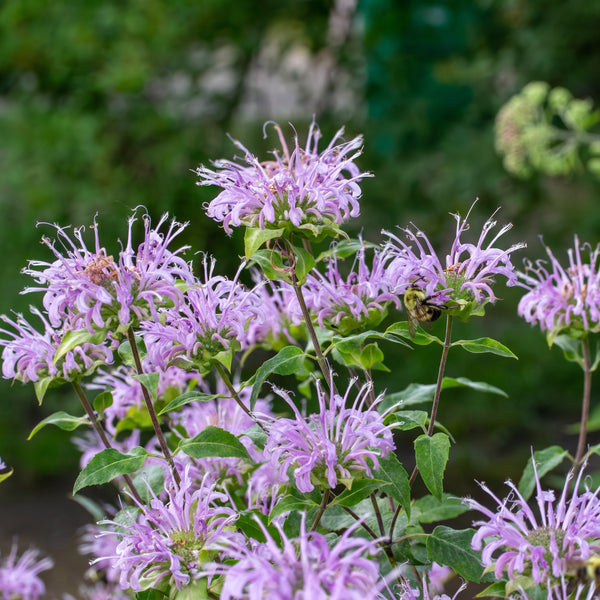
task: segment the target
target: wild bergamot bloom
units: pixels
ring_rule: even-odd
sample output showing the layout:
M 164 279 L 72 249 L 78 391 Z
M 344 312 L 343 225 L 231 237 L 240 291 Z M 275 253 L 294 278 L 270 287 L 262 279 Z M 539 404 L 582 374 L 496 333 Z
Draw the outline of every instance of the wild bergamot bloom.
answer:
M 511 261 L 511 253 L 526 246 L 523 242 L 514 244 L 505 250 L 495 246 L 498 239 L 512 228 L 512 224 L 505 225 L 489 240 L 488 236 L 497 223 L 494 218 L 497 211 L 485 222 L 476 243 L 466 242 L 461 239 L 463 235 L 470 227 L 468 220 L 474 203 L 463 220 L 457 213 L 452 215 L 456 221 L 456 233 L 450 250 L 442 263 L 425 233 L 413 225 L 412 228 L 401 228 L 408 241 L 389 232 L 382 232 L 390 238 L 389 246 L 391 259 L 387 266 L 388 276 L 397 293 L 404 293 L 410 285 L 419 286 L 434 304 L 446 304 L 451 308 L 456 308 L 456 314 L 465 319 L 472 314 L 480 314 L 485 304 L 497 300 L 493 290 L 494 278 L 499 275 L 506 277 L 506 285 L 511 286 L 517 284 L 517 276 Z
M 0 339 L 0 346 L 4 346 L 2 353 L 2 376 L 7 379 L 15 379 L 25 382 L 36 382 L 45 378 L 57 378 L 66 381 L 75 381 L 95 370 L 100 365 L 113 363 L 113 356 L 109 340 L 99 344 L 85 342 L 64 353 L 56 354 L 68 330 L 54 329 L 40 311 L 32 307 L 30 311 L 42 321 L 43 332 L 37 331 L 21 314 L 17 314 L 15 320 L 0 314 L 1 320 L 10 325 L 12 329 L 0 329 L 0 335 L 8 336 Z
M 242 226 L 275 229 L 280 228 L 317 235 L 321 229 L 359 215 L 360 180 L 369 174 L 360 172 L 354 161 L 362 152 L 362 137 L 358 136 L 347 142 L 341 141 L 344 131 L 342 127 L 324 150 L 318 151 L 318 142 L 322 135 L 317 125 L 313 120 L 304 148 L 300 144 L 296 133 L 291 153 L 279 124 L 269 122 L 264 125 L 273 124 L 281 145 L 281 150 L 273 150 L 273 159 L 261 161 L 236 139 L 233 144 L 245 154 L 238 161 L 221 160 L 214 162 L 215 170 L 203 166 L 197 167 L 197 173 L 200 178 L 198 185 L 214 185 L 224 189 L 217 197 L 205 206 L 207 215 L 221 224 L 229 235 L 234 227 Z
M 388 249 L 374 249 L 371 267 L 367 265 L 365 246 L 362 242 L 356 255 L 353 267 L 345 277 L 335 248 L 328 263 L 324 274 L 314 269 L 309 273 L 303 291 L 307 306 L 311 312 L 315 314 L 317 323 L 323 328 L 331 327 L 344 334 L 375 327 L 386 317 L 388 304 L 393 303 L 398 309 L 400 304 L 397 294 L 390 292 L 390 285 L 386 269 Z
M 213 274 L 216 260 L 205 257 L 203 262 L 204 270 L 203 280 L 196 279 L 186 291 L 180 304 L 159 311 L 159 318 L 142 322 L 141 327 L 153 362 L 164 369 L 169 364 L 176 362 L 186 367 L 196 367 L 202 371 L 208 370 L 212 361 L 216 358 L 222 362 L 228 362 L 237 350 L 248 348 L 253 340 L 247 336 L 251 323 L 257 324 L 264 321 L 264 311 L 259 297 L 252 289 L 248 289 L 238 280 L 243 263 L 233 279 Z
M 568 263 L 564 268 L 556 258 L 549 247 L 545 247 L 549 261 L 539 260 L 534 263 L 526 260 L 524 272 L 519 273 L 520 284 L 529 291 L 520 300 L 517 313 L 530 323 L 539 325 L 551 339 L 563 331 L 571 330 L 578 337 L 583 332 L 600 331 L 600 244 L 594 248 L 588 244 L 581 244 L 575 234 L 573 248 L 567 249 Z
M 291 538 L 286 535 L 280 525 L 275 523 L 281 542 L 277 543 L 259 520 L 257 521 L 266 539 L 265 543 L 256 542 L 251 545 L 232 544 L 227 548 L 228 554 L 239 561 L 225 569 L 225 579 L 220 598 L 224 600 L 267 600 L 275 598 L 279 600 L 374 600 L 378 597 L 379 567 L 377 560 L 373 558 L 377 551 L 376 544 L 363 538 L 351 535 L 355 528 L 350 528 L 330 547 L 326 538 L 318 532 L 306 531 L 305 518 L 303 514 L 298 536 Z
M 3 600 L 36 600 L 45 593 L 45 585 L 39 576 L 40 572 L 53 568 L 53 561 L 49 558 L 38 559 L 39 555 L 38 550 L 30 549 L 26 550 L 21 556 L 17 556 L 17 547 L 13 545 L 8 556 L 0 559 L 0 594 Z
M 110 560 L 114 568 L 120 571 L 119 581 L 122 588 L 138 592 L 145 589 L 156 588 L 170 584 L 181 590 L 193 582 L 214 572 L 213 562 L 219 557 L 222 548 L 239 536 L 232 527 L 237 517 L 235 511 L 227 506 L 228 496 L 214 490 L 207 477 L 200 482 L 193 481 L 188 466 L 183 474 L 180 487 L 169 486 L 167 498 L 163 501 L 149 489 L 152 496 L 147 506 L 139 505 L 137 514 L 128 513 L 117 521 L 109 520 L 99 523 L 114 528 L 105 531 L 104 535 L 115 535 L 120 540 L 113 556 L 99 557 Z
M 52 263 L 41 261 L 29 261 L 29 267 L 22 271 L 32 277 L 40 285 L 27 288 L 24 292 L 42 292 L 44 308 L 53 327 L 59 327 L 66 322 L 74 329 L 85 327 L 89 330 L 110 328 L 123 330 L 142 319 L 156 314 L 156 309 L 168 303 L 178 304 L 182 296 L 176 284 L 180 281 L 189 282 L 192 278 L 191 266 L 179 255 L 188 248 L 183 246 L 174 251 L 168 249 L 174 238 L 182 232 L 187 225 L 172 221 L 165 232 L 159 231 L 167 219 L 167 214 L 163 216 L 156 227 L 152 229 L 149 215 L 143 214 L 144 239 L 134 250 L 133 225 L 137 221 L 135 212 L 129 220 L 127 241 L 116 259 L 100 244 L 97 223 L 93 223 L 94 245 L 90 250 L 83 239 L 84 228 L 75 229 L 71 239 L 65 227 L 56 227 L 56 242 L 44 236 L 42 241 L 49 247 L 56 259 Z M 64 250 L 57 249 L 57 240 Z
M 492 511 L 473 499 L 466 499 L 467 504 L 484 515 L 487 519 L 473 523 L 477 530 L 472 541 L 473 548 L 482 551 L 482 562 L 485 567 L 493 567 L 495 575 L 499 580 L 506 575 L 512 580 L 521 575 L 529 577 L 536 584 L 550 589 L 560 583 L 560 578 L 567 574 L 570 561 L 587 560 L 592 553 L 600 551 L 598 540 L 600 536 L 600 487 L 593 492 L 587 489 L 580 491 L 582 481 L 583 467 L 579 472 L 574 484 L 573 492 L 569 492 L 569 487 L 574 477 L 574 470 L 568 474 L 558 503 L 553 490 L 543 490 L 533 461 L 536 491 L 536 500 L 539 516 L 532 510 L 523 496 L 512 482 L 506 482 L 512 492 L 502 501 L 483 484 L 482 489 L 487 492 L 498 506 Z
M 330 395 L 317 383 L 319 411 L 306 417 L 301 414 L 288 393 L 282 390 L 274 390 L 291 406 L 295 418 L 278 418 L 270 424 L 264 452 L 282 475 L 292 468 L 298 490 L 305 493 L 313 490 L 315 485 L 331 490 L 341 482 L 350 488 L 353 480 L 372 475 L 372 469 L 378 469 L 379 459 L 394 450 L 391 428 L 384 424 L 382 415 L 377 412 L 376 407 L 383 395 L 370 404 L 371 385 L 366 384 L 359 389 L 351 407 L 346 407 L 353 387 L 351 382 L 343 396 L 336 393 Z

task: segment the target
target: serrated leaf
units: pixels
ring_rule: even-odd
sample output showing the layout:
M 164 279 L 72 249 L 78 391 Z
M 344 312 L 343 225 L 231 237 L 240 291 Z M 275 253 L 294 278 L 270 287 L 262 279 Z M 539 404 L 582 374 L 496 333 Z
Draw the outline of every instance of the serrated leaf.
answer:
M 329 503 L 330 506 L 341 505 L 339 506 L 352 507 L 375 491 L 381 488 L 383 481 L 369 478 L 352 482 L 352 489 L 346 489 Z
M 130 344 L 128 340 L 124 340 L 119 346 L 118 350 L 118 354 L 124 364 L 136 368 L 136 364 Z M 136 336 L 135 338 L 137 350 L 141 361 L 146 357 L 147 353 L 143 339 Z
M 272 239 L 281 237 L 285 230 L 284 228 L 276 229 L 262 229 L 259 227 L 246 227 L 244 238 L 245 256 L 246 260 L 250 260 L 253 256 L 263 245 L 263 244 Z
M 362 367 L 367 371 L 372 369 L 376 365 L 383 362 L 385 356 L 376 343 L 370 343 L 365 346 L 361 351 L 360 356 L 360 362 Z
M 207 402 L 215 400 L 224 396 L 220 394 L 210 394 L 194 391 L 189 391 L 178 396 L 170 402 L 157 413 L 157 417 L 180 408 L 192 402 Z
M 178 449 L 193 458 L 222 457 L 220 458 L 231 457 L 250 459 L 248 452 L 245 447 L 236 436 L 229 432 L 214 426 L 208 426 L 199 434 L 193 438 L 180 441 Z
M 153 497 L 151 491 L 157 496 L 164 490 L 164 470 L 160 464 L 152 464 L 144 467 L 137 472 L 133 478 L 133 484 L 144 502 L 148 504 Z
M 408 519 L 410 519 L 411 505 L 409 478 L 407 472 L 394 454 L 390 452 L 385 456 L 378 459 L 379 463 L 379 467 L 373 474 L 374 478 L 384 481 L 384 485 L 382 485 L 381 490 L 393 498 L 401 504 L 405 511 Z
M 100 485 L 111 481 L 121 475 L 132 473 L 136 471 L 142 467 L 148 454 L 144 448 L 136 446 L 129 452 L 124 454 L 114 449 L 106 449 L 97 453 L 83 469 L 77 478 L 74 485 L 73 494 L 76 494 L 79 490 L 91 485 Z
M 403 431 L 408 431 L 417 427 L 422 429 L 425 434 L 427 430 L 426 427 L 429 417 L 429 413 L 425 411 L 407 410 L 394 412 L 385 419 L 386 424 L 392 425 L 395 429 L 399 429 Z
M 276 355 L 263 363 L 257 371 L 250 398 L 250 410 L 253 410 L 262 385 L 269 375 L 273 374 L 284 375 L 290 375 L 303 368 L 305 354 L 301 349 L 296 346 L 286 346 Z
M 256 510 L 240 512 L 235 523 L 236 528 L 240 529 L 246 536 L 264 543 L 267 539 L 263 530 L 257 521 L 258 518 L 262 526 L 266 529 L 268 533 L 277 543 L 281 543 L 281 537 L 277 529 L 270 524 L 269 518 Z
M 103 414 L 105 410 L 113 404 L 113 397 L 111 392 L 107 390 L 107 391 L 102 392 L 95 397 L 93 403 L 93 407 L 96 412 L 101 415 Z
M 472 353 L 491 353 L 500 356 L 518 359 L 518 357 L 508 348 L 499 342 L 488 337 L 484 337 L 473 340 L 459 340 L 452 343 L 451 346 L 459 346 Z
M 448 436 L 443 433 L 437 433 L 432 436 L 422 435 L 414 440 L 416 462 L 422 479 L 430 492 L 441 501 L 443 489 L 443 475 L 448 460 L 450 443 Z
M 47 425 L 54 425 L 65 431 L 73 431 L 82 425 L 90 425 L 90 422 L 86 415 L 77 417 L 69 414 L 64 411 L 58 411 L 44 419 L 36 425 L 29 435 L 28 440 L 32 439 L 34 435 Z
M 568 456 L 568 451 L 557 445 L 555 445 L 533 453 L 533 459 L 527 462 L 517 488 L 526 500 L 530 497 L 535 487 L 535 475 L 532 460 L 535 461 L 538 478 L 540 478 L 547 473 L 563 462 L 564 458 Z
M 477 582 L 481 578 L 483 571 L 478 553 L 471 549 L 471 541 L 475 531 L 471 529 L 457 530 L 444 526 L 437 526 L 427 540 L 427 555 L 430 560 L 449 567 L 467 580 Z

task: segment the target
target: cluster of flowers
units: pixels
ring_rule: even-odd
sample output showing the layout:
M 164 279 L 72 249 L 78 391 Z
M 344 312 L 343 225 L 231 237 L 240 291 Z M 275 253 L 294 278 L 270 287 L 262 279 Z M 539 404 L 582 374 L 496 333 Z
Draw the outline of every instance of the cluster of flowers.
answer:
M 528 264 L 524 273 L 517 273 L 510 259 L 521 243 L 502 249 L 495 245 L 510 225 L 489 236 L 496 224 L 492 214 L 475 243 L 463 240 L 470 224 L 458 215 L 454 243 L 442 262 L 424 232 L 412 225 L 399 235 L 386 231 L 387 242 L 379 247 L 363 243 L 333 246 L 322 268 L 310 268 L 298 282 L 292 242 L 335 233 L 344 221 L 359 214 L 361 172 L 356 164 L 363 140 L 341 141 L 343 130 L 319 153 L 320 132 L 313 122 L 304 148 L 296 138 L 291 152 L 276 125 L 283 150 L 262 163 L 245 148 L 243 161 L 221 161 L 198 169 L 201 185 L 217 185 L 223 190 L 206 208 L 207 214 L 221 223 L 227 232 L 238 226 L 257 229 L 280 240 L 282 278 L 269 282 L 255 269 L 250 286 L 243 283 L 245 262 L 232 279 L 216 274 L 216 260 L 204 255 L 200 277 L 184 257 L 187 247 L 171 248 L 187 225 L 163 217 L 154 228 L 146 214 L 137 209 L 129 221 L 127 238 L 115 255 L 102 246 L 95 222 L 93 247 L 87 246 L 83 231 L 56 227 L 57 242 L 44 238 L 55 259 L 51 262 L 32 261 L 24 271 L 36 282 L 23 292 L 41 293 L 43 310 L 31 309 L 42 325 L 41 333 L 21 315 L 3 316 L 3 377 L 34 383 L 40 402 L 48 386 L 70 381 L 75 387 L 96 430 L 77 438 L 83 470 L 105 449 L 127 454 L 142 446 L 145 459 L 142 475 L 128 482 L 127 506 L 87 529 L 82 550 L 91 556 L 95 584 L 81 591 L 84 598 L 124 598 L 152 588 L 174 596 L 185 589 L 188 597 L 234 599 L 448 599 L 438 583 L 449 567 L 429 563 L 415 576 L 394 559 L 394 527 L 403 501 L 369 495 L 383 461 L 395 456 L 393 406 L 385 408 L 385 393 L 376 394 L 369 367 L 354 377 L 341 377 L 313 341 L 330 341 L 368 331 L 380 324 L 409 288 L 419 287 L 421 308 L 434 306 L 466 319 L 497 299 L 493 287 L 496 276 L 529 289 L 518 309 L 526 319 L 548 329 L 574 327 L 592 332 L 599 326 L 597 249 L 583 266 L 578 239 L 566 272 L 550 253 L 553 272 Z M 498 500 L 499 513 L 471 500 L 464 506 L 481 512 L 488 520 L 479 522 L 472 546 L 482 551 L 483 566 L 493 566 L 497 578 L 529 575 L 554 598 L 568 588 L 567 565 L 571 559 L 585 560 L 600 547 L 600 504 L 597 491 L 580 493 L 581 471 L 570 501 L 565 490 L 556 509 L 550 492 L 543 492 L 536 474 L 541 522 L 537 522 L 525 500 L 511 484 L 515 499 Z M 317 397 L 301 405 L 291 392 L 273 387 L 273 397 L 259 397 L 253 380 L 239 380 L 240 356 L 258 347 L 272 351 L 291 347 L 301 359 L 292 371 Z M 18 561 L 13 551 L 0 570 L 0 590 L 6 599 L 35 600 L 44 589 L 37 575 L 52 564 L 27 552 Z M 221 452 L 167 451 L 191 446 L 209 431 L 223 432 Z M 356 514 L 340 496 L 362 488 L 375 513 Z M 109 401 L 90 407 L 85 392 L 110 392 Z M 22 588 L 10 588 L 16 572 L 27 572 Z M 144 230 L 140 245 L 133 244 L 140 215 Z M 288 417 L 275 414 L 276 403 L 288 408 Z M 239 445 L 232 454 L 224 450 L 233 437 Z M 384 536 L 383 510 L 393 530 Z M 333 498 L 339 499 L 339 512 L 330 512 Z M 328 369 L 312 371 L 319 358 Z M 594 594 L 580 586 L 577 598 Z M 343 258 L 355 256 L 348 269 Z

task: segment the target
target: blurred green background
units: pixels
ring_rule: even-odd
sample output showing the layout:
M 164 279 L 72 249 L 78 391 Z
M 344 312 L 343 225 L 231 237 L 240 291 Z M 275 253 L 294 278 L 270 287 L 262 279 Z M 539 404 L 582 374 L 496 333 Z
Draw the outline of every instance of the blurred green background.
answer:
M 156 220 L 164 211 L 191 222 L 184 241 L 219 258 L 221 270 L 230 273 L 243 247 L 238 233 L 231 240 L 203 214 L 202 204 L 214 197 L 215 189 L 195 187 L 194 167 L 234 153 L 227 132 L 261 154 L 275 142 L 261 139 L 264 121 L 293 122 L 302 138 L 314 113 L 327 139 L 343 124 L 349 137 L 363 132 L 366 149 L 358 164 L 377 175 L 363 184 L 362 218 L 348 228 L 379 241 L 381 229 L 415 222 L 442 248 L 447 248 L 455 229 L 449 211 L 465 214 L 475 197 L 481 198 L 473 215 L 473 235 L 477 235 L 485 219 L 500 205 L 499 223 L 514 222 L 514 228 L 500 244 L 525 240 L 530 246 L 514 258 L 543 256 L 540 233 L 561 259 L 576 234 L 595 245 L 600 237 L 599 183 L 585 172 L 570 178 L 533 177 L 523 182 L 506 173 L 494 148 L 493 119 L 502 105 L 532 79 L 566 87 L 576 96 L 600 100 L 599 49 L 600 4 L 583 0 L 414 1 L 380 0 L 265 0 L 261 2 L 210 0 L 52 1 L 16 0 L 0 3 L 0 213 L 0 312 L 25 311 L 36 295 L 18 295 L 30 281 L 19 273 L 29 259 L 49 259 L 36 222 L 89 225 L 97 213 L 102 241 L 113 248 L 126 231 L 126 220 L 134 206 L 144 205 Z M 582 378 L 578 367 L 564 361 L 558 349 L 548 350 L 543 335 L 516 317 L 519 289 L 498 288 L 503 301 L 490 308 L 486 317 L 455 328 L 455 337 L 491 336 L 507 344 L 521 360 L 451 353 L 447 374 L 487 381 L 508 391 L 509 399 L 457 391 L 444 393 L 439 418 L 457 438 L 449 469 L 450 491 L 466 494 L 475 478 L 491 482 L 518 477 L 530 451 L 559 441 L 573 451 L 577 439 L 565 433 L 565 425 L 578 420 Z M 67 389 L 55 392 L 38 408 L 32 387 L 2 382 L 0 409 L 0 455 L 17 471 L 0 492 L 45 484 L 63 475 L 69 487 L 78 461 L 65 433 L 47 428 L 29 442 L 25 440 L 33 424 L 57 408 L 79 411 Z M 388 351 L 392 374 L 380 381 L 391 389 L 400 389 L 412 382 L 431 383 L 436 379 L 438 349 Z

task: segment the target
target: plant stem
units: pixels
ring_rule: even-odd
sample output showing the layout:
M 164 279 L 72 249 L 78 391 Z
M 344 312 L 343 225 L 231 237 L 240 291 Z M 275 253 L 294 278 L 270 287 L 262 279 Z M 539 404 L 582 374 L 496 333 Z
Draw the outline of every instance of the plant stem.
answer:
M 379 536 L 363 521 L 365 520 L 360 518 L 353 510 L 348 507 L 342 506 L 343 509 L 349 514 L 357 521 L 360 522 L 361 525 L 373 539 L 378 539 Z
M 154 409 L 150 395 L 146 387 L 140 382 L 144 399 L 153 427 L 155 433 L 157 437 L 159 444 L 171 471 L 175 483 L 179 488 L 181 480 L 168 447 L 159 423 L 158 418 Z M 140 376 L 144 373 L 136 342 L 134 333 L 132 327 L 128 327 L 127 336 L 129 341 L 137 372 Z
M 329 500 L 330 490 L 326 489 L 323 494 L 322 500 L 317 514 L 310 530 L 311 532 L 316 530 L 323 514 L 327 506 L 328 500 Z
M 265 426 L 257 420 L 257 419 L 252 413 L 245 405 L 239 396 L 235 388 L 229 378 L 223 367 L 220 363 L 215 362 L 214 365 L 218 373 L 228 389 L 232 397 L 248 417 L 262 429 L 266 432 Z
M 75 391 L 80 400 L 89 419 L 93 427 L 106 449 L 112 449 L 112 446 L 105 432 L 99 422 L 94 411 L 81 386 L 78 382 L 72 382 Z M 139 504 L 143 504 L 143 501 L 136 488 L 129 474 L 124 474 L 123 477 L 130 490 L 132 495 Z
M 436 385 L 428 429 L 427 434 L 430 438 L 432 436 L 435 426 L 435 422 L 439 405 L 443 379 L 448 355 L 451 344 L 452 322 L 452 316 L 447 314 L 445 336 L 442 353 L 440 360 Z M 415 466 L 412 473 L 409 482 L 409 486 L 413 484 L 418 472 L 417 466 Z M 395 519 L 393 519 L 393 523 L 395 524 Z
M 575 465 L 580 466 L 584 458 L 586 451 L 586 445 L 587 425 L 590 405 L 591 387 L 592 374 L 591 367 L 591 362 L 588 337 L 587 336 L 582 339 L 582 345 L 584 380 L 582 404 L 580 429 L 577 450 L 575 460 Z

